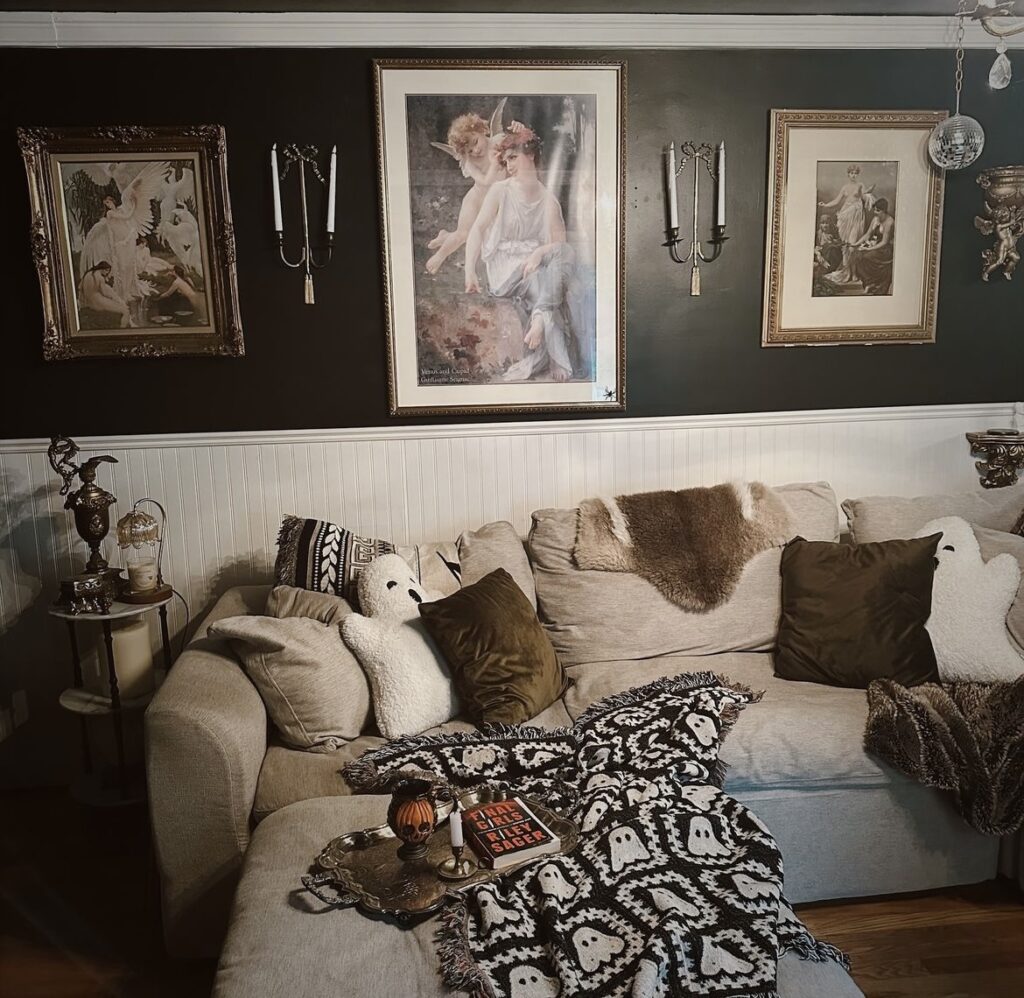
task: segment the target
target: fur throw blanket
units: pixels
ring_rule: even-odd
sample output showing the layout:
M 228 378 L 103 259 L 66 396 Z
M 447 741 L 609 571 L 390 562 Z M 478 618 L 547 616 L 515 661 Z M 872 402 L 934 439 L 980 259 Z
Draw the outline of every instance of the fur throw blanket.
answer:
M 708 488 L 653 492 L 585 500 L 580 506 L 574 557 L 578 568 L 635 573 L 653 585 L 671 602 L 688 611 L 705 612 L 729 600 L 747 561 L 755 554 L 785 543 L 791 537 L 789 509 L 783 499 L 769 487 L 756 482 L 724 484 Z
M 1024 826 L 1024 677 L 1009 683 L 977 683 L 927 684 L 908 689 L 890 680 L 876 680 L 867 688 L 868 714 L 864 747 L 922 785 L 951 791 L 960 814 L 977 831 L 996 836 L 1012 835 Z
M 438 935 L 441 972 L 446 984 L 475 998 L 563 998 L 588 994 L 604 998 L 666 998 L 671 995 L 776 998 L 776 958 L 790 949 L 811 960 L 846 960 L 840 952 L 810 936 L 784 898 L 781 856 L 772 836 L 757 817 L 720 788 L 719 742 L 742 708 L 761 696 L 706 672 L 659 681 L 595 703 L 571 728 L 553 731 L 519 726 L 489 728 L 475 733 L 412 738 L 390 744 L 347 766 L 344 775 L 357 788 L 381 792 L 403 767 L 426 771 L 457 786 L 479 785 L 481 779 L 508 784 L 513 793 L 535 794 L 581 823 L 581 840 L 572 854 L 548 856 L 490 882 L 452 895 L 443 911 Z

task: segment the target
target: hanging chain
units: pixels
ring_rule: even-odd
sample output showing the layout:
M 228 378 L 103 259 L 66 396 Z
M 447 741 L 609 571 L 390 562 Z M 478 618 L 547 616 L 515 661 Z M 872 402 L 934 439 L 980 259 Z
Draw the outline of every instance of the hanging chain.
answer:
M 956 95 L 956 115 L 960 114 L 961 93 L 963 84 L 964 39 L 965 35 L 965 19 L 967 12 L 967 0 L 959 0 L 957 15 L 955 87 Z

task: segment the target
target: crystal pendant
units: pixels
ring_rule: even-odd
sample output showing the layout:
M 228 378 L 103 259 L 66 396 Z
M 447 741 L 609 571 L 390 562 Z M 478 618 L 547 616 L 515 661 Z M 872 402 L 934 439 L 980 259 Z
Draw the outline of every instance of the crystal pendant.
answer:
M 1002 38 L 997 46 L 997 56 L 991 68 L 989 76 L 989 86 L 995 90 L 1001 90 L 1008 87 L 1012 79 L 1012 65 L 1007 54 L 1007 42 Z
M 953 170 L 964 169 L 976 161 L 984 148 L 985 138 L 983 128 L 977 120 L 966 115 L 956 114 L 939 123 L 929 136 L 928 147 L 929 154 L 933 162 L 942 169 Z

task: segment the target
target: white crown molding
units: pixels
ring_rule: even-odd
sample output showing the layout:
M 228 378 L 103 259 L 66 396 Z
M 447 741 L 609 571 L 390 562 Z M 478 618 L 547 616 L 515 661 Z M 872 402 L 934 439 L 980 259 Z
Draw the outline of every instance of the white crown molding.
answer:
M 954 18 L 937 16 L 679 15 L 660 14 L 410 13 L 226 13 L 55 12 L 0 12 L 0 45 L 22 47 L 149 47 L 172 48 L 281 47 L 494 48 L 559 48 L 698 49 L 702 48 L 807 49 L 919 49 L 952 47 Z M 965 45 L 971 48 L 994 48 L 995 40 L 975 24 L 969 24 Z M 1024 34 L 1008 40 L 1012 47 L 1024 47 Z
M 1024 421 L 1024 403 L 997 403 L 879 407 L 777 412 L 635 418 L 630 417 L 464 424 L 399 425 L 329 429 L 250 431 L 92 436 L 75 439 L 82 450 L 143 450 L 169 448 L 222 447 L 341 443 L 393 440 L 445 439 L 655 431 L 689 430 L 821 424 L 909 421 L 920 420 L 978 420 L 979 430 L 1001 423 L 1013 426 Z M 45 453 L 49 443 L 46 438 L 0 439 L 0 454 Z

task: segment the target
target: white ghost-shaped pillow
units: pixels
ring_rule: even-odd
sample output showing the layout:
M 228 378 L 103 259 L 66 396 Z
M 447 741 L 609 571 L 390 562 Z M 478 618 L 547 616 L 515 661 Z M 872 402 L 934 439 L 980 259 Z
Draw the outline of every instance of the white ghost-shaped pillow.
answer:
M 916 533 L 918 538 L 942 533 L 936 552 L 936 567 L 933 581 L 931 614 L 926 624 L 935 654 L 940 680 L 945 681 L 1011 681 L 1024 674 L 1024 659 L 1011 642 L 1005 621 L 1021 582 L 1021 568 L 1013 555 L 1004 552 L 985 563 L 971 525 L 960 517 L 946 517 L 931 521 Z
M 458 713 L 459 705 L 446 663 L 420 619 L 418 606 L 438 597 L 421 588 L 406 562 L 397 554 L 388 554 L 373 560 L 358 576 L 358 596 L 364 614 L 350 614 L 342 621 L 342 636 L 369 677 L 377 728 L 388 738 L 416 734 L 449 720 Z

